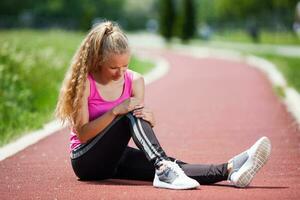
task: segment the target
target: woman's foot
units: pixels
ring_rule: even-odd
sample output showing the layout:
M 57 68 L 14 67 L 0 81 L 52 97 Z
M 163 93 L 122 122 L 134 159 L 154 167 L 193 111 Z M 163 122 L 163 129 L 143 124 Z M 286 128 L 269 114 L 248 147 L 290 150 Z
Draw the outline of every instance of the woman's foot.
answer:
M 229 161 L 230 164 L 232 164 L 232 168 L 229 174 L 228 179 L 237 187 L 245 187 L 249 185 L 253 178 L 256 174 L 267 161 L 270 155 L 271 151 L 271 144 L 270 140 L 266 137 L 262 137 L 251 147 L 247 150 L 236 156 Z
M 154 179 L 153 184 L 154 187 L 164 188 L 171 189 L 190 189 L 199 187 L 200 185 L 196 180 L 189 178 L 179 166 L 175 162 L 164 160 L 163 160 L 158 163 L 158 169 L 156 170 Z

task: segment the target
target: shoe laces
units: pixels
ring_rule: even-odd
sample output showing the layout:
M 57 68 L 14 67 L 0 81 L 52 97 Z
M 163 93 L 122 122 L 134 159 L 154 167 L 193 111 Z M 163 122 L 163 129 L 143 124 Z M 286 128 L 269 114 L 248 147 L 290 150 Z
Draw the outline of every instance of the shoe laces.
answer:
M 170 168 L 176 175 L 181 175 L 185 174 L 184 172 L 176 162 L 168 161 L 163 161 L 166 167 Z

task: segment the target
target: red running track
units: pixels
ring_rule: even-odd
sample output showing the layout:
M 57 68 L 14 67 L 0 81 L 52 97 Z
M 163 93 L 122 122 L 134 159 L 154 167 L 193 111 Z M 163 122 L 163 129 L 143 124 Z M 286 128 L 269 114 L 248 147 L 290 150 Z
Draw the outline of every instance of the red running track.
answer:
M 0 200 L 23 199 L 197 199 L 300 199 L 300 133 L 293 119 L 287 112 L 284 106 L 272 92 L 272 87 L 265 77 L 261 72 L 242 63 L 213 59 L 199 59 L 178 54 L 172 51 L 157 51 L 147 52 L 163 56 L 171 63 L 171 70 L 165 77 L 147 86 L 146 103 L 156 113 L 157 123 L 155 130 L 162 145 L 169 155 L 191 163 L 219 163 L 224 162 L 247 148 L 263 135 L 267 136 L 271 139 L 273 148 L 271 158 L 264 168 L 257 175 L 248 189 L 238 189 L 231 186 L 226 181 L 215 185 L 203 186 L 196 190 L 178 191 L 153 188 L 150 182 L 119 180 L 112 180 L 88 182 L 78 181 L 73 172 L 70 164 L 68 150 L 68 140 L 69 134 L 67 130 L 62 130 L 0 163 Z

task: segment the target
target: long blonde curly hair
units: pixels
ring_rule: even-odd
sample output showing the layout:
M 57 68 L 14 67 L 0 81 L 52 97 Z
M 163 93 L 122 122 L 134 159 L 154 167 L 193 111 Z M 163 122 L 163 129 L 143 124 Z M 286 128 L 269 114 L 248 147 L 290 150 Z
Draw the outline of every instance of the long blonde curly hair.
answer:
M 110 21 L 105 21 L 91 29 L 87 36 L 84 39 L 74 55 L 62 85 L 55 112 L 56 116 L 61 120 L 63 124 L 66 122 L 77 131 L 80 127 L 80 115 L 85 86 L 88 74 L 89 73 L 96 70 L 107 58 L 110 53 L 117 54 L 121 54 L 129 52 L 129 47 L 127 38 L 117 24 Z

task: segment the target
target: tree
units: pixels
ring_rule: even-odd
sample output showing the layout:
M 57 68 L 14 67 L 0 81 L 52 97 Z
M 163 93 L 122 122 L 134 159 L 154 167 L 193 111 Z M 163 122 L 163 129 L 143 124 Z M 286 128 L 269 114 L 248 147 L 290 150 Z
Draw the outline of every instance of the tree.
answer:
M 298 0 L 254 0 L 239 0 L 238 3 L 231 0 L 219 0 L 215 1 L 216 5 L 216 11 L 218 20 L 225 22 L 246 22 L 249 20 L 268 27 L 271 28 L 278 24 L 290 26 L 293 21 L 294 16 L 291 10 L 294 10 Z
M 196 29 L 196 14 L 195 5 L 193 0 L 183 0 L 182 3 L 182 4 L 179 17 L 179 36 L 183 42 L 186 42 L 194 36 Z
M 175 18 L 175 4 L 174 0 L 161 0 L 160 3 L 160 21 L 159 28 L 160 32 L 164 38 L 168 41 L 170 40 L 173 35 L 174 24 Z
M 124 0 L 46 0 L 42 1 L 28 0 L 24 0 L 20 1 L 16 0 L 0 0 L 0 18 L 2 19 L 0 22 L 0 27 L 6 27 L 10 25 L 10 23 L 12 27 L 23 26 L 19 21 L 25 14 L 32 16 L 34 23 L 34 27 L 49 27 L 53 26 L 56 27 L 87 30 L 91 27 L 92 20 L 96 18 L 105 18 L 111 20 L 116 21 L 124 17 L 123 10 Z

